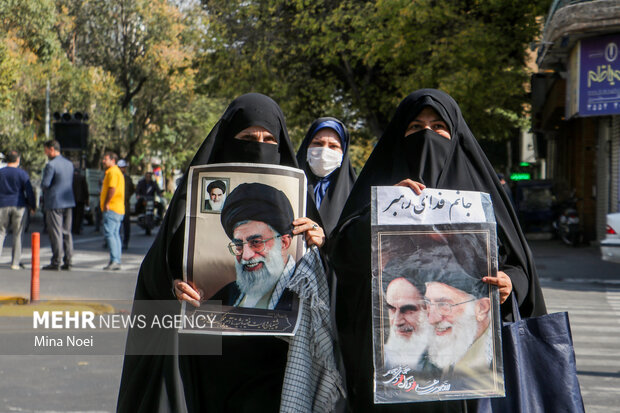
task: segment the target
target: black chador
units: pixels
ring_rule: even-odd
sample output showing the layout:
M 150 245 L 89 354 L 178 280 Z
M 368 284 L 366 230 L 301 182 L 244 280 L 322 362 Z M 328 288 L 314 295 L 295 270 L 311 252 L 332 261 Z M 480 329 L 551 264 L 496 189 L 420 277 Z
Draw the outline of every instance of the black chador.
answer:
M 422 183 L 431 188 L 478 191 L 488 192 L 492 198 L 498 229 L 499 269 L 509 275 L 523 317 L 543 315 L 546 310 L 531 252 L 519 225 L 515 212 L 490 163 L 465 122 L 457 103 L 446 93 L 432 89 L 422 89 L 411 94 L 402 101 L 355 183 L 330 243 L 330 258 L 338 276 L 337 303 L 337 322 L 347 378 L 349 404 L 353 412 L 464 412 L 475 408 L 475 401 L 461 401 L 382 405 L 373 405 L 373 383 L 371 301 L 370 190 L 371 186 L 391 186 L 405 179 L 411 179 Z M 447 125 L 452 139 L 445 138 L 434 131 L 424 129 L 404 137 L 409 125 L 426 106 L 432 108 Z M 501 308 L 504 319 L 511 319 L 510 298 Z
M 125 356 L 118 402 L 118 412 L 246 412 L 255 411 L 278 412 L 287 357 L 288 345 L 284 340 L 273 337 L 227 337 L 222 337 L 223 354 L 219 356 L 175 356 L 171 355 Z M 277 104 L 267 96 L 251 92 L 233 101 L 198 150 L 189 166 L 229 162 L 248 162 L 298 167 L 287 132 L 283 113 Z M 174 279 L 182 278 L 183 249 L 188 171 L 187 170 L 173 197 L 158 234 L 140 268 L 134 300 L 177 300 L 172 289 Z M 184 340 L 204 340 L 200 335 L 177 335 L 174 331 L 149 337 L 152 332 L 131 330 L 127 342 L 137 341 L 168 344 L 167 351 L 182 345 Z M 277 139 L 277 145 L 233 139 L 234 135 L 251 126 L 262 126 Z M 308 216 L 320 224 L 314 205 L 309 201 Z

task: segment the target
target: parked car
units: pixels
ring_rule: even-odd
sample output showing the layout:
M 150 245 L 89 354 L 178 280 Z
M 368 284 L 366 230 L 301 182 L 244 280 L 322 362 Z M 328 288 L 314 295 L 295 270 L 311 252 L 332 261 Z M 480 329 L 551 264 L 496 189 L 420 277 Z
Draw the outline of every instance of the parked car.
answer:
M 620 212 L 618 213 L 611 213 L 607 215 L 606 237 L 600 242 L 602 259 L 608 261 L 620 263 Z
M 514 186 L 513 193 L 518 217 L 521 225 L 525 233 L 541 233 L 552 234 L 554 231 L 552 225 L 555 215 L 554 209 L 556 202 L 552 180 L 531 180 L 529 181 L 517 181 Z

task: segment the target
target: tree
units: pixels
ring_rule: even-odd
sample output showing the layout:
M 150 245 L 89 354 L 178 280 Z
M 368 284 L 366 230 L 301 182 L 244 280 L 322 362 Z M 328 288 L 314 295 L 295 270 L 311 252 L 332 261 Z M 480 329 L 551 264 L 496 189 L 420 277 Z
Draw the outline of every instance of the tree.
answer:
M 313 117 L 329 114 L 340 116 L 352 127 L 355 143 L 368 147 L 383 131 L 398 102 L 411 91 L 425 87 L 440 88 L 452 95 L 459 103 L 470 126 L 478 137 L 499 140 L 508 139 L 516 125 L 511 114 L 522 115 L 527 97 L 524 87 L 528 79 L 525 67 L 526 49 L 539 30 L 535 18 L 544 12 L 548 2 L 499 0 L 480 1 L 464 0 L 441 2 L 435 0 L 321 1 L 241 0 L 222 2 L 204 0 L 203 4 L 209 14 L 208 29 L 202 48 L 204 52 L 198 62 L 202 88 L 210 94 L 230 98 L 242 91 L 254 90 L 269 94 L 281 103 L 289 124 L 298 141 Z
M 54 2 L 50 0 L 7 0 L 0 3 L 0 151 L 17 150 L 21 153 L 21 162 L 23 167 L 32 172 L 35 180 L 44 163 L 44 156 L 40 146 L 40 114 L 36 111 L 38 101 L 36 97 L 41 87 L 41 73 L 49 66 L 54 54 L 58 52 L 59 45 L 53 29 L 55 19 Z
M 81 64 L 100 68 L 112 76 L 119 91 L 118 102 L 120 111 L 117 115 L 120 121 L 115 128 L 116 136 L 111 137 L 107 145 L 133 160 L 144 160 L 145 156 L 169 151 L 171 141 L 179 148 L 192 148 L 203 135 L 197 130 L 209 123 L 209 117 L 198 117 L 203 108 L 193 106 L 198 103 L 205 104 L 194 93 L 194 81 L 195 71 L 191 66 L 194 54 L 193 32 L 196 30 L 191 8 L 184 11 L 165 0 L 92 0 L 77 8 L 76 28 L 80 53 L 78 59 Z M 186 150 L 181 150 L 182 156 L 167 157 L 176 167 L 183 163 L 189 155 Z

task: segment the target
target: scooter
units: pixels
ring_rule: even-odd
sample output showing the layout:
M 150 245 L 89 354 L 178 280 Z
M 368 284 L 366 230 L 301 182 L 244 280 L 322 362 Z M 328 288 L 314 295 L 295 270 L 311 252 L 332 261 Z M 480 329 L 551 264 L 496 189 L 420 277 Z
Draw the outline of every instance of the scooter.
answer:
M 578 246 L 582 240 L 582 235 L 580 225 L 580 221 L 577 209 L 576 208 L 576 200 L 573 196 L 566 204 L 566 205 L 553 224 L 558 236 L 566 245 L 573 246 Z
M 156 202 L 154 196 L 148 196 L 146 197 L 141 197 L 138 199 L 139 209 L 142 212 L 138 214 L 137 221 L 138 225 L 146 231 L 146 235 L 151 235 L 152 229 L 157 226 L 161 223 L 161 218 L 160 214 L 156 212 Z

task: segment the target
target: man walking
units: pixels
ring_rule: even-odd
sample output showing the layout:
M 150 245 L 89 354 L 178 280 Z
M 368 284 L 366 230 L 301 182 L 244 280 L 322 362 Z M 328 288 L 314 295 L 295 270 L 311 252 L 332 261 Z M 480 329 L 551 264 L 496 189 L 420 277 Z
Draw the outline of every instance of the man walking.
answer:
M 0 254 L 1 254 L 6 234 L 9 228 L 12 230 L 13 241 L 11 269 L 18 270 L 24 267 L 20 264 L 22 245 L 22 235 L 27 215 L 27 206 L 32 213 L 36 206 L 34 195 L 28 174 L 23 170 L 19 168 L 20 160 L 20 156 L 17 151 L 13 150 L 8 152 L 6 159 L 7 164 L 5 168 L 0 169 Z
M 130 207 L 130 199 L 134 192 L 134 185 L 131 178 L 127 173 L 127 162 L 122 159 L 118 161 L 118 166 L 123 174 L 125 185 L 125 192 L 124 196 L 125 202 L 125 213 L 122 224 L 123 230 L 123 241 L 122 248 L 127 249 L 130 238 L 131 230 Z
M 43 190 L 45 217 L 52 250 L 52 258 L 50 264 L 41 269 L 45 270 L 71 270 L 73 247 L 71 228 L 72 224 L 72 209 L 75 205 L 73 190 L 73 164 L 60 154 L 60 144 L 55 140 L 50 140 L 44 143 L 44 151 L 49 160 L 44 169 L 41 185 Z M 64 264 L 60 267 L 60 259 L 62 255 Z
M 120 229 L 121 223 L 125 214 L 125 180 L 123 174 L 117 165 L 118 156 L 113 152 L 105 152 L 102 163 L 106 169 L 100 199 L 100 206 L 103 213 L 103 222 L 104 236 L 110 251 L 110 263 L 103 269 L 108 270 L 121 270 L 121 246 Z
M 75 168 L 73 179 L 73 189 L 76 205 L 73 210 L 72 223 L 72 233 L 79 235 L 81 234 L 85 208 L 89 203 L 89 191 L 86 177 L 79 172 L 81 171 Z

